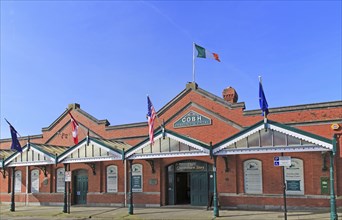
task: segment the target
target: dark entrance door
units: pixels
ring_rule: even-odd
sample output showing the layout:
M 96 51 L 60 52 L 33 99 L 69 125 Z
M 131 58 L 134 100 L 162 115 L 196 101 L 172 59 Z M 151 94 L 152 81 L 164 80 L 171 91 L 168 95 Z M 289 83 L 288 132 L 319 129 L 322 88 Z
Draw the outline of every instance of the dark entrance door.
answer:
M 208 173 L 206 172 L 194 172 L 192 173 L 191 174 L 191 205 L 198 206 L 203 206 L 207 205 L 208 201 Z
M 174 196 L 175 192 L 174 185 L 175 185 L 174 182 L 174 174 L 173 172 L 169 172 L 168 177 L 168 183 L 167 187 L 168 193 L 168 204 L 170 205 L 174 205 L 175 203 L 175 194 Z
M 213 190 L 212 165 L 205 162 L 199 161 L 190 160 L 188 161 L 182 161 L 172 164 L 167 167 L 167 172 L 168 172 L 166 184 L 167 190 L 167 204 L 171 205 L 178 204 L 190 204 L 194 206 L 204 206 L 208 205 L 208 197 Z
M 176 173 L 176 203 L 179 204 L 190 204 L 190 188 L 189 177 L 189 173 Z
M 79 173 L 75 175 L 74 180 L 74 198 L 75 204 L 86 204 L 87 202 L 86 198 L 87 200 L 88 182 L 88 178 L 87 174 L 83 172 L 79 172 Z

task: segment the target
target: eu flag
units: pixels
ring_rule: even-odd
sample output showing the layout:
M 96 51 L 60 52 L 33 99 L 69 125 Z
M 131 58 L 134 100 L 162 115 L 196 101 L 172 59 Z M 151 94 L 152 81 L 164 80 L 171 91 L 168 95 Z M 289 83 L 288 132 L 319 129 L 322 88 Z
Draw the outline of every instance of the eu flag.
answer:
M 21 146 L 17 137 L 17 132 L 11 124 L 10 126 L 10 130 L 12 139 L 12 143 L 11 148 L 13 150 L 17 150 L 18 152 L 22 152 L 22 150 Z
M 269 112 L 268 108 L 268 104 L 263 90 L 262 84 L 259 80 L 259 101 L 260 107 L 262 111 L 262 115 L 266 117 L 267 116 Z

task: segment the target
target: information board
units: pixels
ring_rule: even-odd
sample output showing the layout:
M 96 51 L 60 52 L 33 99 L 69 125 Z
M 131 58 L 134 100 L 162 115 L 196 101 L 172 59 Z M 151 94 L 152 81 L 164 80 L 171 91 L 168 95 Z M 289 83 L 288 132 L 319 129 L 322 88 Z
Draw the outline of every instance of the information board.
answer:
M 132 166 L 132 191 L 135 192 L 142 192 L 143 185 L 142 174 L 142 165 L 140 164 L 135 164 L 133 165 Z
M 39 192 L 39 170 L 35 169 L 37 170 L 32 170 L 31 173 L 31 193 L 34 193 Z
M 65 172 L 64 168 L 58 168 L 57 171 L 57 176 L 56 187 L 56 191 L 59 193 L 64 192 L 65 188 Z
M 263 190 L 262 189 L 262 165 L 261 161 L 257 160 L 248 160 L 244 162 L 244 179 L 245 193 L 256 194 L 262 194 Z
M 118 191 L 117 186 L 118 177 L 117 172 L 117 166 L 113 165 L 111 165 L 107 167 L 107 192 L 111 193 L 116 192 Z

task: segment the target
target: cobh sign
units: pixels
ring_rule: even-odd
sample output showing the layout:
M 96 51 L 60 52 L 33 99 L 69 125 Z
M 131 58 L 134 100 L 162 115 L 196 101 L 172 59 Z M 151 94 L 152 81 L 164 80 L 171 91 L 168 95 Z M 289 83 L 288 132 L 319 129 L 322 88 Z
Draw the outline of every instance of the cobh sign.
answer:
M 187 127 L 194 126 L 211 125 L 211 119 L 208 118 L 196 112 L 192 111 L 191 111 L 185 115 L 174 123 L 174 128 Z

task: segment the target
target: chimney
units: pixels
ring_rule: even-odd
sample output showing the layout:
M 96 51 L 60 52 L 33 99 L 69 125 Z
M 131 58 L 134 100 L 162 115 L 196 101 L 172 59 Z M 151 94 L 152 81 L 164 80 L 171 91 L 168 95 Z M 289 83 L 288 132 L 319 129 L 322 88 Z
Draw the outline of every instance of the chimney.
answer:
M 233 103 L 237 103 L 238 99 L 238 95 L 235 90 L 234 88 L 230 87 L 226 88 L 225 88 L 222 93 L 223 99 L 228 102 Z
M 80 104 L 76 103 L 73 103 L 68 105 L 68 109 L 79 109 L 80 108 Z
M 186 89 L 191 89 L 196 90 L 198 87 L 197 83 L 193 82 L 188 82 L 186 85 Z

